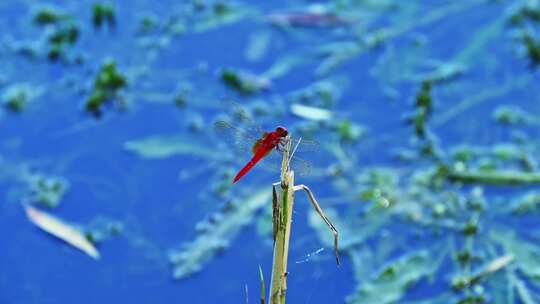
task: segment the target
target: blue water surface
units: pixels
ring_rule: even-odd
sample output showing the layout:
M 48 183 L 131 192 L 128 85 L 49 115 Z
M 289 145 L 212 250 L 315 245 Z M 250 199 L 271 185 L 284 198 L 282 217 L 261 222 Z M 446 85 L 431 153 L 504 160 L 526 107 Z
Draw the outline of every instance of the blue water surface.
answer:
M 426 166 L 426 162 L 404 163 L 395 159 L 401 148 L 415 150 L 414 130 L 404 121 L 414 110 L 414 99 L 424 81 L 446 62 L 464 65 L 463 73 L 433 82 L 434 116 L 430 129 L 445 152 L 460 144 L 487 146 L 524 136 L 532 146 L 538 146 L 539 127 L 534 124 L 512 130 L 495 122 L 492 113 L 500 105 L 513 104 L 540 118 L 538 76 L 517 36 L 522 32 L 507 26 L 505 19 L 522 1 L 329 1 L 317 3 L 310 1 L 107 1 L 115 10 L 115 24 L 96 28 L 92 23 L 93 2 L 4 0 L 0 5 L 1 50 L 0 93 L 5 95 L 13 85 L 26 84 L 35 97 L 30 97 L 21 112 L 11 111 L 6 104 L 0 112 L 0 303 L 260 303 L 259 264 L 263 270 L 268 290 L 272 259 L 272 235 L 260 232 L 271 207 L 271 202 L 255 213 L 255 220 L 242 227 L 226 248 L 204 262 L 201 270 L 175 281 L 168 254 L 197 238 L 196 225 L 234 198 L 277 181 L 280 173 L 257 168 L 232 187 L 227 182 L 250 157 L 249 153 L 227 156 L 235 149 L 213 132 L 213 122 L 230 112 L 230 100 L 251 111 L 258 106 L 269 112 L 255 119 L 267 130 L 281 124 L 297 130 L 314 125 L 323 130 L 310 135 L 321 143 L 318 154 L 304 156 L 323 172 L 337 161 L 329 143 L 339 142 L 332 123 L 346 120 L 367 130 L 364 136 L 346 147 L 356 159 L 346 178 L 354 187 L 342 187 L 328 175 L 297 176 L 297 183 L 307 183 L 326 206 L 344 218 L 361 218 L 368 202 L 357 200 L 356 174 L 375 166 L 415 170 Z M 358 284 L 373 277 L 360 277 L 348 252 L 342 253 L 342 265 L 335 266 L 330 231 L 323 241 L 309 223 L 310 203 L 303 194 L 297 194 L 289 257 L 287 302 L 292 303 L 341 303 L 356 290 Z M 83 228 L 99 216 L 121 224 L 121 232 L 98 243 L 101 259 L 97 262 L 76 249 L 44 233 L 28 221 L 21 203 L 28 199 L 28 173 L 61 178 L 70 184 L 58 207 L 50 209 L 37 204 L 37 208 Z M 85 103 L 93 87 L 95 75 L 106 60 L 113 60 L 129 82 L 121 92 L 125 107 L 110 101 L 99 118 L 85 111 Z M 47 59 L 48 37 L 55 26 L 40 26 L 31 20 L 42 7 L 51 7 L 70 16 L 80 33 L 76 42 L 65 49 L 65 59 Z M 194 152 L 147 159 L 126 148 L 126 143 L 154 136 L 175 136 L 222 154 L 223 160 L 206 158 Z M 224 84 L 219 75 L 225 67 L 262 76 L 273 65 L 287 57 L 305 61 L 271 80 L 271 89 L 245 95 Z M 450 254 L 432 280 L 424 278 L 411 287 L 398 303 L 432 303 L 439 293 L 458 295 L 449 288 L 452 278 L 443 271 L 453 264 Z M 310 97 L 299 102 L 332 111 L 334 122 L 316 122 L 290 112 L 293 95 L 320 81 L 333 85 L 331 100 Z M 271 13 L 336 11 L 347 23 L 280 27 L 268 21 Z M 397 257 L 440 240 L 439 236 L 416 237 L 422 230 L 401 219 L 382 229 L 381 238 L 411 238 L 407 246 L 388 256 Z M 239 18 L 207 28 L 197 28 L 201 16 L 222 6 L 227 10 L 246 11 Z M 366 45 L 323 74 L 320 65 L 326 58 L 323 46 L 337 53 L 347 47 L 343 43 Z M 443 115 L 464 100 L 499 89 L 506 85 L 515 87 L 489 97 L 454 116 L 437 121 L 437 115 Z M 534 188 L 496 188 L 485 187 L 486 195 L 511 198 Z M 483 228 L 504 224 L 519 231 L 520 220 L 495 215 L 486 220 Z M 266 36 L 261 56 L 251 60 L 245 51 L 261 36 Z M 388 32 L 388 38 L 371 46 L 367 40 L 378 30 Z M 370 239 L 353 250 L 379 250 L 377 240 Z M 144 16 L 156 23 L 147 33 L 140 30 Z M 216 184 L 227 184 L 226 194 L 216 194 Z M 341 240 L 357 236 L 349 228 Z M 383 269 L 386 261 L 379 261 L 370 268 Z M 170 29 L 174 24 L 184 29 L 176 34 Z M 522 220 L 536 226 L 535 216 Z M 186 105 L 174 104 L 181 95 Z M 523 79 L 523 85 L 513 84 L 514 79 Z

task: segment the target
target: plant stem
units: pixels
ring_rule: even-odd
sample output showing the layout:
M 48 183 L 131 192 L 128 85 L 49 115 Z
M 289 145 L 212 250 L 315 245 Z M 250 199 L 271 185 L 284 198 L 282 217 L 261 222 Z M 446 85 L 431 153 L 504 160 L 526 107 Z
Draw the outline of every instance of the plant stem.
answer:
M 264 277 L 262 269 L 262 268 L 259 264 L 259 274 L 261 286 L 261 304 L 265 304 L 265 290 Z
M 274 204 L 274 208 L 278 208 L 272 213 L 276 215 L 273 220 L 276 233 L 275 234 L 274 255 L 273 260 L 272 275 L 270 291 L 270 304 L 285 304 L 287 286 L 286 282 L 287 276 L 287 268 L 288 254 L 292 217 L 292 213 L 294 202 L 294 172 L 289 170 L 289 153 L 292 141 L 288 140 L 284 150 L 283 156 L 281 178 L 281 189 L 278 197 L 279 201 Z
M 498 171 L 491 171 L 485 172 L 477 171 L 455 172 L 451 172 L 447 175 L 450 180 L 465 183 L 474 183 L 498 185 L 508 185 L 531 184 L 540 184 L 540 173 L 536 172 L 524 172 L 509 170 L 500 170 Z

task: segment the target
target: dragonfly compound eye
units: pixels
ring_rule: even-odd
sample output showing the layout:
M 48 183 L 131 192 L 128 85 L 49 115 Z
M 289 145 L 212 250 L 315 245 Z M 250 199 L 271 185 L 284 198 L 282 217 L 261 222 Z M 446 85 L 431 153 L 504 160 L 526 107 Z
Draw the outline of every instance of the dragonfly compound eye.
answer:
M 276 130 L 282 137 L 284 137 L 288 135 L 288 132 L 286 128 L 279 126 L 281 127 L 277 127 Z

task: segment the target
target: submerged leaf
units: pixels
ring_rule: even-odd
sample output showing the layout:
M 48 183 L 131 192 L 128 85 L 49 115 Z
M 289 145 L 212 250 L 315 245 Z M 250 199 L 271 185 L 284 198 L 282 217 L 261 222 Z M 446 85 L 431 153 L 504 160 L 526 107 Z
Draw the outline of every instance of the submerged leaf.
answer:
M 251 195 L 235 202 L 227 203 L 220 212 L 210 216 L 208 220 L 199 223 L 197 226 L 199 233 L 195 240 L 189 243 L 184 245 L 181 249 L 172 251 L 169 258 L 174 267 L 173 276 L 176 279 L 180 279 L 185 278 L 194 273 L 198 272 L 219 252 L 228 247 L 231 240 L 235 238 L 239 231 L 253 220 L 255 213 L 269 202 L 271 191 L 265 187 L 255 192 Z
M 217 157 L 215 151 L 204 145 L 197 143 L 190 139 L 175 135 L 171 136 L 166 136 L 162 135 L 160 136 L 153 136 L 136 140 L 129 141 L 124 144 L 124 149 L 135 153 L 142 158 L 157 159 L 165 159 L 177 155 L 191 155 L 205 157 Z
M 528 277 L 534 280 L 540 279 L 540 253 L 536 245 L 518 237 L 514 232 L 508 232 L 499 231 L 490 233 L 490 238 L 494 241 L 501 244 L 506 252 L 511 253 L 515 258 L 515 265 Z
M 421 279 L 431 275 L 435 269 L 435 263 L 433 258 L 428 251 L 417 251 L 397 259 L 391 262 L 378 273 L 375 277 L 370 279 L 366 282 L 362 283 L 355 293 L 347 298 L 347 303 L 377 304 L 394 303 L 399 302 L 405 294 L 408 288 Z
M 521 214 L 538 211 L 540 204 L 540 192 L 536 191 L 531 191 L 526 193 L 512 202 L 512 208 L 513 213 L 517 214 Z

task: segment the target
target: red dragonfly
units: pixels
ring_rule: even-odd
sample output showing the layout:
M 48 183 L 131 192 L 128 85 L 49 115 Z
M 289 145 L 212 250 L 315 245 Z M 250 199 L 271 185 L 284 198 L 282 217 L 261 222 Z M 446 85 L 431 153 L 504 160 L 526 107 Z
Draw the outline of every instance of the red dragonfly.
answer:
M 279 126 L 274 131 L 270 132 L 265 132 L 260 139 L 256 141 L 252 148 L 253 156 L 249 162 L 241 169 L 233 179 L 233 183 L 237 182 L 241 178 L 251 170 L 259 161 L 265 157 L 274 149 L 278 149 L 280 143 L 285 139 L 288 134 L 288 131 L 285 127 Z
M 270 155 L 273 150 L 281 151 L 289 133 L 286 127 L 280 126 L 276 127 L 275 130 L 268 132 L 263 132 L 261 128 L 241 109 L 235 105 L 234 107 L 239 124 L 234 124 L 227 121 L 221 120 L 215 123 L 215 130 L 226 139 L 230 139 L 237 150 L 244 151 L 250 149 L 252 153 L 251 159 L 247 162 L 243 168 L 238 171 L 233 180 L 234 184 L 249 172 L 249 171 L 263 159 Z M 302 140 L 301 148 L 297 149 L 300 142 L 290 139 L 295 150 L 308 151 L 317 150 L 318 142 Z M 309 171 L 310 164 L 296 157 L 293 158 L 296 167 L 301 175 Z M 275 162 L 276 164 L 280 162 L 278 157 Z

